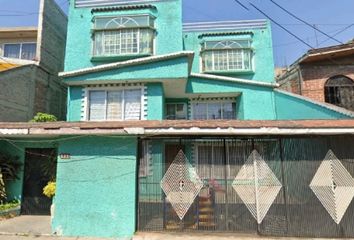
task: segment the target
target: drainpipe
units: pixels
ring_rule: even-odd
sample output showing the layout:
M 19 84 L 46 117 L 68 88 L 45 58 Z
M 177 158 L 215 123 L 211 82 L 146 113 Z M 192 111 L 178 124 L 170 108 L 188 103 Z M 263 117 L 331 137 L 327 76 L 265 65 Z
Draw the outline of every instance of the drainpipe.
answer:
M 303 96 L 302 91 L 303 86 L 302 88 L 303 81 L 303 78 L 300 65 L 298 65 L 297 69 L 298 73 L 299 85 L 299 93 L 301 96 L 302 94 Z

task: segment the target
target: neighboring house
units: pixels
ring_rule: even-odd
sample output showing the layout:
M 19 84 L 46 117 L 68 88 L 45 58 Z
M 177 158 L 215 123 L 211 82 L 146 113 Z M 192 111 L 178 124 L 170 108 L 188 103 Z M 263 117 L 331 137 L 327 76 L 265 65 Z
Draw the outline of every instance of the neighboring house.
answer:
M 55 204 L 55 210 L 52 226 L 54 234 L 68 236 L 132 237 L 135 232 L 165 231 L 206 232 L 211 231 L 286 236 L 302 236 L 353 237 L 353 207 L 349 207 L 353 194 L 353 169 L 350 163 L 354 157 L 354 129 L 353 112 L 279 90 L 275 81 L 270 23 L 264 20 L 188 23 L 182 24 L 182 0 L 71 0 L 70 4 L 65 63 L 65 69 L 60 75 L 68 86 L 67 122 L 40 124 L 0 124 L 0 150 L 20 156 L 20 160 L 28 164 L 36 156 L 52 158 L 53 154 L 58 155 Z M 28 184 L 26 168 L 19 181 L 9 183 L 8 195 L 13 198 L 28 199 L 26 191 Z M 349 193 L 342 196 L 342 190 Z
M 38 112 L 43 112 L 55 115 L 59 119 L 64 120 L 66 111 L 66 91 L 61 78 L 57 76 L 59 72 L 63 70 L 63 65 L 66 39 L 67 17 L 56 4 L 53 0 L 42 0 L 40 6 L 39 22 L 38 27 L 26 27 L 0 28 L 0 121 L 17 122 L 29 121 Z
M 344 44 L 311 50 L 299 59 L 293 64 L 289 68 L 286 72 L 277 77 L 277 81 L 280 85 L 280 88 L 293 93 L 299 94 L 317 101 L 333 104 L 346 109 L 354 111 L 354 40 Z

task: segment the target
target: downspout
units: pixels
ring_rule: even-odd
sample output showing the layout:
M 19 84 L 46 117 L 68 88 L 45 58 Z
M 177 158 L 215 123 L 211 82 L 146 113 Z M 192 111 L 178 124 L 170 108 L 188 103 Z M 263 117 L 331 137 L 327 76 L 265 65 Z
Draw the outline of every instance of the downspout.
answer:
M 300 65 L 298 65 L 297 69 L 298 73 L 299 85 L 299 94 L 302 95 L 303 95 L 302 92 L 303 87 L 302 86 L 303 82 L 303 78 Z

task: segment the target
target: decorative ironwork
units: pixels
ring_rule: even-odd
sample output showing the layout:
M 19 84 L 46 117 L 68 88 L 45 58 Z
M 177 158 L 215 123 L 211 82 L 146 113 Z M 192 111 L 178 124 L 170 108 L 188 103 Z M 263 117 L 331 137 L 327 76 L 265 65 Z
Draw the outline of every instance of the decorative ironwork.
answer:
M 282 185 L 268 165 L 259 154 L 255 149 L 248 158 L 246 162 L 238 173 L 235 179 L 232 184 L 233 187 L 248 209 L 259 224 L 262 222 L 282 187 Z
M 314 177 L 311 182 L 310 187 L 311 189 L 334 221 L 338 224 L 340 223 L 350 204 L 354 196 L 354 180 L 351 175 L 331 150 L 329 150 L 323 161 L 319 167 Z
M 177 215 L 182 220 L 189 209 L 202 188 L 203 184 L 201 180 L 197 174 L 195 169 L 189 162 L 181 149 L 168 169 L 160 184 L 165 194 L 167 199 L 171 204 Z

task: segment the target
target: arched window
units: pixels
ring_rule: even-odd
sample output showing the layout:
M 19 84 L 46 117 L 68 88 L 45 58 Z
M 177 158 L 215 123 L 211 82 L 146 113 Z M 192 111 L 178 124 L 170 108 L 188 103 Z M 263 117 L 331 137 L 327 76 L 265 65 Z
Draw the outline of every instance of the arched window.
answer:
M 349 78 L 345 76 L 341 75 L 337 76 L 335 76 L 328 79 L 325 85 L 325 102 L 333 104 L 354 111 L 354 81 Z

